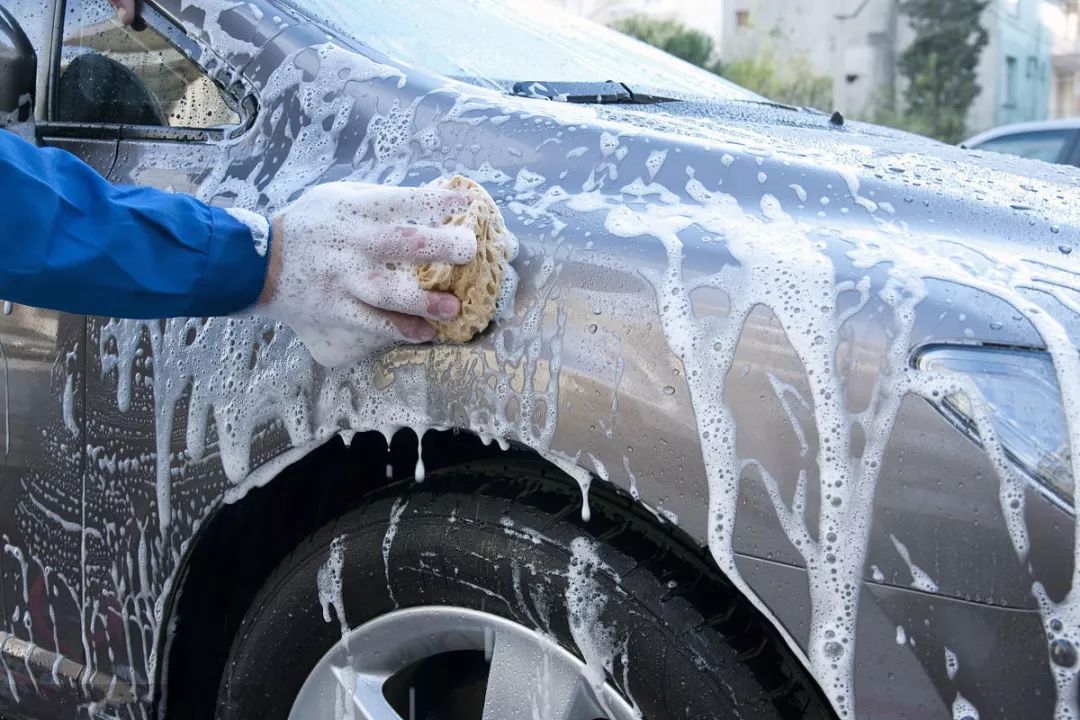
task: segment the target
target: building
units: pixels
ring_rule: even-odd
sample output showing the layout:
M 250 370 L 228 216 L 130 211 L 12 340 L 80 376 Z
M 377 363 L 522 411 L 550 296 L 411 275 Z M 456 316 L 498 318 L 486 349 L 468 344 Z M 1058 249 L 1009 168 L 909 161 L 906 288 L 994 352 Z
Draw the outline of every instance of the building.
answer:
M 713 36 L 723 60 L 766 55 L 776 62 L 808 65 L 816 74 L 832 78 L 834 107 L 854 116 L 873 119 L 878 110 L 902 99 L 902 82 L 897 73 L 898 58 L 915 36 L 900 9 L 900 0 L 668 0 L 554 0 L 565 8 L 606 24 L 634 13 L 674 19 Z M 1080 0 L 992 0 L 981 20 L 990 37 L 977 74 L 982 91 L 969 112 L 968 127 L 972 134 L 1001 124 L 1080 114 Z
M 1044 9 L 1044 24 L 1052 30 L 1053 42 L 1051 51 L 1053 70 L 1053 77 L 1050 95 L 1050 117 L 1059 118 L 1080 116 L 1080 0 L 1062 0 L 1061 2 L 1047 3 Z
M 1052 72 L 1051 49 L 1053 39 L 1052 30 L 1044 25 L 1045 9 L 1050 3 L 1038 0 L 1000 0 L 989 7 L 984 21 L 990 32 L 990 43 L 984 54 L 980 77 L 984 90 L 973 106 L 969 121 L 974 131 L 981 131 L 997 125 L 1048 118 Z M 986 90 L 992 87 L 996 88 L 996 94 L 992 95 Z
M 722 22 L 721 49 L 726 59 L 768 51 L 782 61 L 809 62 L 818 73 L 833 78 L 834 106 L 856 116 L 869 117 L 891 97 L 899 98 L 901 89 L 897 71 L 897 60 L 914 35 L 900 10 L 899 0 L 834 0 L 824 12 L 820 0 L 726 0 Z M 1049 111 L 1052 76 L 1051 51 L 1055 35 L 1046 23 L 1053 22 L 1053 11 L 1062 3 L 1046 0 L 992 0 L 982 18 L 990 41 L 983 53 L 977 79 L 983 89 L 969 113 L 968 126 L 973 133 L 1001 124 L 1046 118 Z

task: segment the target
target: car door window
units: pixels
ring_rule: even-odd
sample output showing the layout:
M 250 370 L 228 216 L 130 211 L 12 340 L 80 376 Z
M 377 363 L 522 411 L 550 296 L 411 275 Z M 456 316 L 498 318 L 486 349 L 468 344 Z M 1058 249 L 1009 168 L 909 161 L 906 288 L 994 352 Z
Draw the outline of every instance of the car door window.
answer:
M 198 129 L 217 128 L 240 124 L 240 118 L 219 87 L 162 32 L 143 22 L 138 30 L 120 25 L 107 0 L 69 0 L 66 8 L 53 120 L 65 122 L 173 127 Z
M 978 145 L 973 149 L 987 150 L 1051 162 L 1059 162 L 1062 158 L 1064 151 L 1070 146 L 1072 138 L 1072 130 L 1055 130 L 1037 131 L 1018 133 L 994 138 Z

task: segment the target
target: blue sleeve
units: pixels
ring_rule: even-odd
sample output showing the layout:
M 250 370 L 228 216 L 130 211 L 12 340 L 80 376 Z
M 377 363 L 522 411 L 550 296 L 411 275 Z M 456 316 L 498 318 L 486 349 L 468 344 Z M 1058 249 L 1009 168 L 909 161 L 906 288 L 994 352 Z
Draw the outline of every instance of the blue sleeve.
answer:
M 151 318 L 224 315 L 249 307 L 256 301 L 264 284 L 268 258 L 257 253 L 250 229 L 220 208 L 211 207 L 191 197 L 148 188 L 113 186 L 80 160 L 63 150 L 36 147 L 8 132 L 0 130 L 0 300 L 74 313 L 124 318 Z

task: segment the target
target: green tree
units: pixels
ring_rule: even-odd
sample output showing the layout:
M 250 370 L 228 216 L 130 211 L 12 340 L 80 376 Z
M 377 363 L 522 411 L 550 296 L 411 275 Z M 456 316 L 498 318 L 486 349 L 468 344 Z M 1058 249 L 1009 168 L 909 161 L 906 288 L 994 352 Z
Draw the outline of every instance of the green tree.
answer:
M 770 44 L 765 44 L 756 56 L 738 59 L 715 66 L 714 71 L 733 82 L 777 102 L 800 107 L 812 107 L 824 110 L 832 110 L 833 92 L 832 81 L 829 77 L 815 74 L 808 59 L 804 57 L 787 57 L 775 52 Z
M 710 36 L 705 33 L 691 29 L 676 21 L 668 19 L 658 19 L 643 15 L 632 15 L 612 23 L 613 28 L 663 50 L 697 66 L 709 68 L 714 51 L 714 42 Z
M 898 62 L 899 74 L 907 83 L 903 91 L 904 104 L 899 114 L 900 124 L 908 129 L 954 144 L 965 137 L 967 113 L 981 91 L 976 73 L 982 51 L 990 38 L 980 19 L 990 0 L 901 0 L 900 9 L 908 18 L 915 33 L 915 40 L 901 55 Z
M 702 32 L 691 29 L 674 20 L 653 18 L 645 15 L 634 15 L 614 22 L 612 28 L 650 44 L 686 61 L 720 75 L 733 82 L 777 102 L 800 106 L 832 109 L 832 81 L 827 77 L 814 74 L 806 57 L 792 57 L 776 51 L 775 43 L 767 42 L 755 57 L 739 59 L 725 63 L 714 59 L 715 46 L 711 37 Z

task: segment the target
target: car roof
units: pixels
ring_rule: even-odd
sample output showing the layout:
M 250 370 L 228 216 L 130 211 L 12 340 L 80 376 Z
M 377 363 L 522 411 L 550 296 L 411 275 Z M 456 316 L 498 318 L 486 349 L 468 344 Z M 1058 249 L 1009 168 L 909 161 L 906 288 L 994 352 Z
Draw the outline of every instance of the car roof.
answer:
M 997 127 L 975 135 L 962 143 L 963 147 L 972 147 L 990 140 L 1015 134 L 1037 131 L 1058 130 L 1075 130 L 1080 129 L 1080 117 L 1074 118 L 1034 121 L 1010 124 Z

